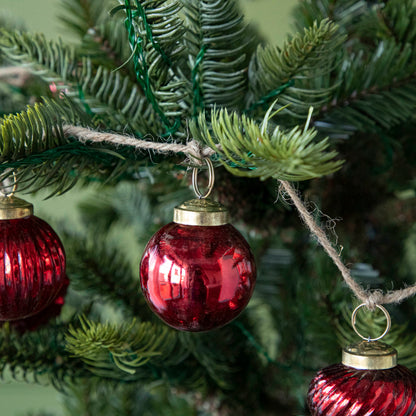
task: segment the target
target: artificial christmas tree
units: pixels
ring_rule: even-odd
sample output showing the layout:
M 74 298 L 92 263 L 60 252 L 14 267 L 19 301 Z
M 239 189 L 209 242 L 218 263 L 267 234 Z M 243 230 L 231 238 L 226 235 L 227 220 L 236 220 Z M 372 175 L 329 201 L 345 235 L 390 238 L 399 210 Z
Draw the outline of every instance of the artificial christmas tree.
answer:
M 416 11 L 411 0 L 378 1 L 302 0 L 295 6 L 295 33 L 281 46 L 269 45 L 244 19 L 236 0 L 120 0 L 62 0 L 65 11 L 62 23 L 79 37 L 76 47 L 14 29 L 5 21 L 0 36 L 0 58 L 5 70 L 2 74 L 0 144 L 2 181 L 15 172 L 21 193 L 46 189 L 50 197 L 101 183 L 99 194 L 81 205 L 82 231 L 56 226 L 66 248 L 69 291 L 62 314 L 43 327 L 22 334 L 6 324 L 0 330 L 0 362 L 4 370 L 43 382 L 48 381 L 65 392 L 65 405 L 69 414 L 130 415 L 270 415 L 309 414 L 306 405 L 307 384 L 317 369 L 338 361 L 338 345 L 353 341 L 344 317 L 353 302 L 339 275 L 370 308 L 399 298 L 362 289 L 397 289 L 414 282 L 414 206 L 416 78 Z M 250 243 L 257 265 L 257 283 L 251 301 L 239 317 L 226 326 L 207 333 L 183 333 L 170 328 L 151 313 L 139 288 L 138 262 L 150 237 L 163 225 L 171 221 L 173 207 L 191 198 L 188 168 L 203 168 L 205 157 L 213 162 L 217 176 L 213 197 L 230 210 L 233 222 Z M 414 347 L 415 304 L 411 300 L 390 308 L 395 324 L 385 341 L 397 347 L 401 361 L 410 369 L 415 369 Z M 384 325 L 377 314 L 370 314 L 358 324 L 372 332 Z M 301 223 L 291 202 L 340 270 L 336 268 Z M 310 202 L 305 209 L 289 181 L 297 181 L 296 187 Z M 350 263 L 368 263 L 371 267 L 344 268 L 341 257 Z M 342 217 L 336 227 L 325 214 Z M 131 249 L 138 256 L 131 265 L 127 258 Z M 126 227 L 131 231 L 129 241 L 123 238 Z

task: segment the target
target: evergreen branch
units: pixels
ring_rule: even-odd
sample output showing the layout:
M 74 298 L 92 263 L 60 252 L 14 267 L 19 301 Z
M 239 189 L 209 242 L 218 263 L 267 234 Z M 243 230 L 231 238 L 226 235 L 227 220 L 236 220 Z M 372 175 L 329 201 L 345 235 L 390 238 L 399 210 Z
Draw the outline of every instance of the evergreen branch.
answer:
M 41 77 L 48 83 L 55 83 L 57 87 L 63 90 L 67 87 L 68 78 L 74 77 L 77 72 L 78 61 L 77 63 L 74 49 L 63 44 L 61 40 L 55 41 L 47 41 L 43 34 L 30 34 L 23 32 L 8 32 L 3 29 L 0 33 L 0 50 L 6 56 L 9 61 L 22 66 L 28 69 L 33 73 Z
M 334 101 L 328 109 L 324 107 L 320 118 L 313 123 L 318 129 L 334 138 L 346 138 L 358 131 L 379 133 L 381 129 L 389 129 L 401 123 L 408 122 L 413 118 L 416 107 L 416 79 L 405 85 L 383 89 L 374 88 L 370 93 L 364 92 L 353 96 L 343 102 Z
M 247 311 L 247 315 L 253 329 L 254 338 L 259 340 L 259 345 L 265 351 L 263 356 L 266 360 L 266 362 L 275 363 L 278 355 L 278 348 L 281 337 L 276 326 L 273 316 L 275 312 L 272 307 L 268 304 L 255 297 L 251 300 Z
M 129 0 L 119 0 L 123 5 L 113 10 L 113 14 L 122 8 L 126 13 L 126 23 L 136 77 L 147 99 L 162 122 L 166 130 L 165 135 L 169 135 L 177 132 L 180 126 L 179 117 L 183 115 L 184 107 L 188 100 L 188 83 L 178 69 L 174 67 L 173 63 L 178 64 L 182 58 L 183 48 L 181 41 L 184 31 L 183 25 L 179 15 L 181 4 L 177 1 L 166 1 L 154 0 L 147 2 L 143 5 L 137 0 L 133 6 Z
M 134 177 L 136 170 L 143 162 L 147 163 L 147 155 L 140 153 L 135 153 L 118 148 L 116 152 L 101 145 L 92 146 L 76 142 L 71 142 L 67 144 L 47 150 L 41 153 L 32 154 L 24 158 L 13 161 L 7 161 L 0 164 L 1 177 L 2 181 L 16 172 L 19 190 L 33 192 L 48 187 L 52 188 L 48 197 L 66 192 L 79 182 L 86 184 L 90 182 L 99 181 L 105 184 L 113 183 L 123 179 L 130 179 Z
M 5 173 L 9 168 L 18 169 L 18 178 L 21 190 L 28 189 L 34 190 L 49 186 L 53 187 L 51 194 L 66 192 L 81 179 L 96 177 L 108 182 L 118 179 L 123 175 L 130 176 L 140 160 L 147 160 L 148 156 L 143 153 L 134 153 L 117 146 L 117 150 L 113 150 L 102 144 L 87 145 L 74 141 L 65 129 L 66 123 L 87 123 L 85 116 L 67 97 L 62 97 L 58 100 L 44 99 L 44 103 L 37 103 L 33 106 L 28 106 L 27 110 L 16 115 L 7 115 L 0 123 L 0 169 Z M 4 178 L 12 173 L 10 172 L 1 177 Z
M 110 1 L 94 0 L 63 0 L 64 15 L 59 16 L 61 21 L 71 30 L 79 36 L 81 41 L 79 52 L 82 56 L 87 56 L 93 61 L 95 65 L 99 64 L 112 69 L 116 67 L 124 70 L 125 68 L 129 69 L 128 74 L 133 75 L 132 66 L 127 63 L 130 54 L 128 42 L 125 35 L 125 30 L 123 22 L 119 19 L 110 16 L 107 10 L 111 3 Z
M 8 13 L 7 11 L 2 10 L 0 13 L 0 29 L 11 30 L 25 30 L 25 22 L 20 18 Z
M 130 57 L 130 47 L 126 38 L 124 23 L 110 16 L 106 12 L 95 27 L 90 29 L 87 34 L 82 40 L 79 50 L 80 55 L 89 57 L 96 66 L 104 66 L 114 71 L 117 67 L 117 71 L 127 75 L 132 82 L 136 82 L 136 75 Z
M 117 326 L 110 324 L 95 323 L 84 317 L 80 317 L 80 327 L 71 326 L 66 337 L 67 350 L 76 357 L 84 361 L 91 372 L 99 375 L 103 372 L 113 372 L 115 365 L 120 371 L 119 376 L 124 372 L 133 376 L 139 368 L 154 361 L 158 361 L 155 357 L 163 357 L 169 362 L 169 356 L 176 347 L 177 342 L 175 333 L 166 326 L 157 326 L 147 322 L 138 324 L 134 321 Z
M 272 132 L 268 132 L 268 123 L 272 108 L 270 108 L 260 125 L 245 115 L 240 116 L 236 113 L 229 114 L 227 109 L 213 110 L 211 114 L 211 127 L 209 127 L 204 114 L 200 114 L 197 121 L 191 122 L 190 129 L 194 137 L 214 149 L 223 156 L 221 162 L 232 174 L 251 177 L 259 177 L 264 180 L 271 177 L 280 179 L 297 180 L 304 180 L 325 175 L 338 169 L 343 162 L 333 160 L 337 154 L 333 151 L 327 151 L 329 144 L 327 139 L 314 143 L 317 134 L 316 130 L 312 129 L 302 131 L 297 127 L 287 132 L 282 131 L 278 126 Z
M 138 289 L 139 285 L 138 279 L 134 277 L 130 266 L 121 252 L 105 243 L 105 235 L 94 228 L 94 238 L 89 234 L 85 236 L 66 233 L 61 233 L 67 252 L 67 267 L 68 273 L 71 277 L 71 285 L 77 290 L 85 291 L 93 300 L 110 301 L 117 307 L 123 306 L 123 310 L 131 315 L 140 316 L 146 316 L 148 309 Z M 101 241 L 100 245 L 95 244 L 97 240 Z
M 291 81 L 294 85 L 287 86 L 279 95 L 279 106 L 291 105 L 283 110 L 293 116 L 305 116 L 310 106 L 320 106 L 328 101 L 333 86 L 327 86 L 325 78 L 334 67 L 339 46 L 345 38 L 338 33 L 338 28 L 334 23 L 324 20 L 319 24 L 315 22 L 309 29 L 304 29 L 304 34 L 295 35 L 291 40 L 285 43 L 282 49 L 271 46 L 258 46 L 257 50 L 251 60 L 249 70 L 250 93 L 249 102 L 256 107 L 255 103 L 264 101 L 263 97 L 272 97 L 271 92 Z
M 348 135 L 355 131 L 377 131 L 380 127 L 386 129 L 412 118 L 416 107 L 415 93 L 416 89 L 416 63 L 412 56 L 413 52 L 410 45 L 396 45 L 393 40 L 380 43 L 375 51 L 369 57 L 362 53 L 354 54 L 345 58 L 339 74 L 340 83 L 333 93 L 333 98 L 328 106 L 324 106 L 321 110 L 320 120 L 314 124 L 330 133 L 336 130 L 336 134 Z
M 298 31 L 310 26 L 316 21 L 320 21 L 323 19 L 329 19 L 339 25 L 343 32 L 353 33 L 364 17 L 373 7 L 378 11 L 382 5 L 380 4 L 372 4 L 364 0 L 344 0 L 340 1 L 316 0 L 301 0 L 294 11 L 294 15 L 298 18 L 295 23 Z
M 127 416 L 146 416 L 167 414 L 165 416 L 195 416 L 194 412 L 186 411 L 190 406 L 184 399 L 179 397 L 169 390 L 169 386 L 158 386 L 158 389 L 149 388 L 141 382 L 131 383 L 98 383 L 94 380 L 92 381 L 88 381 L 71 386 L 70 394 L 63 396 L 65 410 L 68 415 L 72 415 Z M 177 407 L 181 403 L 179 411 L 169 410 Z M 168 415 L 163 409 L 169 408 Z
M 183 332 L 180 335 L 181 343 L 190 351 L 207 373 L 215 382 L 219 386 L 223 389 L 229 390 L 234 387 L 231 381 L 231 376 L 237 371 L 232 365 L 232 359 L 224 355 L 219 355 L 217 350 L 221 347 L 215 340 L 214 344 L 211 337 L 195 337 L 194 334 Z M 226 343 L 224 338 L 221 343 Z
M 126 132 L 127 131 L 133 132 L 138 136 L 149 134 L 158 136 L 163 130 L 162 126 L 152 108 L 143 96 L 137 86 L 132 83 L 128 77 L 123 76 L 118 72 L 114 72 L 109 69 L 103 67 L 93 68 L 90 60 L 83 58 L 82 71 L 79 76 L 79 90 L 72 92 L 75 100 L 78 95 L 78 100 L 83 104 L 87 111 L 91 113 L 95 124 L 102 124 L 113 130 Z
M 386 2 L 370 2 L 362 0 L 358 1 L 354 0 L 333 1 L 329 2 L 325 0 L 313 0 L 311 1 L 303 1 L 295 8 L 297 19 L 296 26 L 299 30 L 311 25 L 314 21 L 329 18 L 340 26 L 340 30 L 348 34 L 350 39 L 349 46 L 357 50 L 362 49 L 373 51 L 380 41 L 392 40 L 399 45 L 409 44 L 414 45 L 416 41 L 416 33 L 415 29 L 416 19 L 416 9 L 412 0 L 390 0 Z
M 204 105 L 209 106 L 216 105 L 239 108 L 243 108 L 248 85 L 247 74 L 249 59 L 252 53 L 254 37 L 254 31 L 244 23 L 243 16 L 238 8 L 236 0 L 217 1 L 219 0 L 205 0 L 201 1 L 183 0 L 186 18 L 185 22 L 187 29 L 185 40 L 188 51 L 188 60 L 193 71 L 192 76 L 194 87 L 194 112 L 202 110 Z
M 45 99 L 43 103 L 37 103 L 32 106 L 28 106 L 27 110 L 15 115 L 10 115 L 3 118 L 0 125 L 0 161 L 14 161 L 21 158 L 53 148 L 67 144 L 69 140 L 65 137 L 62 126 L 65 121 L 69 123 L 78 123 L 86 119 L 81 112 L 69 99 L 63 97 L 59 100 Z
M 28 332 L 22 335 L 10 330 L 8 323 L 6 322 L 0 330 L 0 365 L 1 373 L 5 374 L 6 367 L 14 379 L 28 381 L 33 380 L 39 383 L 48 381 L 54 385 L 57 389 L 62 390 L 67 383 L 75 379 L 89 376 L 88 372 L 85 368 L 81 360 L 71 358 L 66 351 L 63 336 L 64 325 L 50 325 L 33 332 Z
M 108 0 L 102 0 L 98 1 L 94 0 L 62 0 L 61 3 L 64 10 L 65 14 L 59 16 L 59 19 L 72 31 L 82 39 L 87 34 L 89 30 L 95 27 L 103 12 L 109 2 Z
M 407 44 L 414 45 L 416 44 L 416 8 L 414 2 L 411 0 L 391 0 L 386 3 L 380 14 L 381 16 L 382 22 L 387 29 L 387 35 L 395 40 L 396 44 L 407 45 Z M 416 51 L 413 49 L 413 56 L 415 55 Z
M 88 369 L 95 375 L 130 381 L 149 380 L 164 378 L 174 385 L 200 387 L 205 384 L 203 380 L 203 373 L 207 374 L 217 387 L 228 390 L 236 389 L 234 377 L 239 368 L 235 364 L 235 340 L 232 335 L 223 333 L 220 345 L 210 337 L 198 336 L 194 334 L 176 332 L 165 326 L 145 322 L 138 324 L 134 321 L 120 325 L 105 324 L 95 323 L 85 318 L 80 318 L 80 327 L 71 326 L 66 337 L 68 351 L 85 362 Z M 220 352 L 216 352 L 217 349 L 224 349 Z
M 25 33 L 11 33 L 3 32 L 0 41 L 0 48 L 11 62 L 22 65 L 49 83 L 54 83 L 57 89 L 62 91 L 83 107 L 85 112 L 92 118 L 95 125 L 103 124 L 108 128 L 121 131 L 129 130 L 139 135 L 160 133 L 163 129 L 157 116 L 140 91 L 127 77 L 103 67 L 94 67 L 90 59 L 84 58 L 79 62 L 73 49 L 58 42 L 46 40 L 41 34 L 32 36 Z

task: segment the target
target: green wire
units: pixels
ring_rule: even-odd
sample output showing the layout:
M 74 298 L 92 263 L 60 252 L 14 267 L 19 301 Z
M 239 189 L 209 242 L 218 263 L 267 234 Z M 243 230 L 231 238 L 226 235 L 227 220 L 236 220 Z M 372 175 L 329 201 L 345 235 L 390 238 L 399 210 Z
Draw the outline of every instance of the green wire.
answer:
M 289 80 L 288 82 L 273 90 L 266 95 L 262 97 L 257 101 L 252 104 L 248 109 L 243 112 L 246 113 L 250 113 L 252 112 L 259 107 L 261 107 L 265 108 L 265 107 L 270 100 L 284 92 L 287 88 L 292 87 L 294 84 L 294 80 Z
M 129 0 L 125 0 L 125 5 L 112 10 L 113 14 L 119 10 L 124 9 L 126 13 L 125 26 L 127 30 L 129 42 L 133 52 L 133 61 L 136 77 L 146 96 L 155 111 L 161 119 L 166 131 L 162 136 L 168 136 L 176 132 L 180 126 L 180 120 L 176 119 L 173 125 L 157 103 L 152 87 L 148 71 L 148 67 L 146 62 L 144 50 L 142 46 L 143 38 L 136 34 L 133 22 L 135 17 L 140 16 L 143 22 L 147 35 L 153 46 L 161 55 L 164 61 L 171 67 L 171 62 L 156 40 L 154 39 L 151 27 L 148 23 L 144 9 L 137 0 L 135 0 L 136 6 L 136 11 L 132 12 L 132 7 Z
M 203 45 L 200 50 L 196 57 L 195 63 L 192 72 L 193 99 L 193 117 L 197 117 L 198 110 L 203 110 L 204 107 L 202 90 L 198 77 L 199 66 L 200 66 L 203 60 L 206 51 L 209 45 Z

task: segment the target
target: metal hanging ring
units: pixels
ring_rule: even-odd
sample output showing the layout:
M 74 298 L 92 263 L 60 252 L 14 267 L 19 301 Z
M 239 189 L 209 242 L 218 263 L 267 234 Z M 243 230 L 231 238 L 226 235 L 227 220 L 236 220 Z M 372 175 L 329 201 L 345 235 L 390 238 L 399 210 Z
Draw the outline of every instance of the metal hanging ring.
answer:
M 369 337 L 365 337 L 357 330 L 356 325 L 356 316 L 358 312 L 358 310 L 367 305 L 364 303 L 356 307 L 353 312 L 351 318 L 352 326 L 357 335 L 361 338 L 369 342 L 380 340 L 382 338 L 388 333 L 391 327 L 391 318 L 387 310 L 381 305 L 374 305 L 383 312 L 386 318 L 386 328 L 382 335 L 378 337 L 374 338 Z
M 10 197 L 14 195 L 17 189 L 17 181 L 16 174 L 17 173 L 13 172 L 13 183 L 9 183 L 11 182 L 11 178 L 9 177 L 1 181 L 0 192 L 4 197 Z M 7 190 L 11 188 L 11 192 Z
M 213 188 L 215 179 L 214 168 L 212 163 L 210 159 L 206 158 L 204 159 L 208 167 L 208 185 L 207 190 L 205 194 L 201 193 L 198 187 L 197 180 L 198 172 L 199 168 L 194 168 L 192 172 L 192 184 L 195 194 L 199 199 L 203 199 L 207 198 L 210 194 Z

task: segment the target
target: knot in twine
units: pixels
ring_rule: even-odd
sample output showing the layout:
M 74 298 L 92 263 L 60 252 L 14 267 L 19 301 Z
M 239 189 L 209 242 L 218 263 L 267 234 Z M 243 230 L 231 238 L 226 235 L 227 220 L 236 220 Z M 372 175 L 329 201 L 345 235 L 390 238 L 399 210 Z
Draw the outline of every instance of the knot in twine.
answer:
M 186 145 L 188 149 L 185 153 L 188 155 L 188 159 L 190 163 L 195 165 L 199 167 L 204 165 L 204 159 L 205 159 L 215 154 L 214 150 L 208 147 L 202 148 L 200 144 L 195 140 L 189 140 Z
M 367 291 L 365 295 L 366 295 L 365 299 L 363 299 L 364 303 L 366 306 L 370 311 L 374 311 L 377 307 L 378 305 L 382 305 L 385 301 L 383 293 L 381 290 L 375 290 L 371 291 Z

